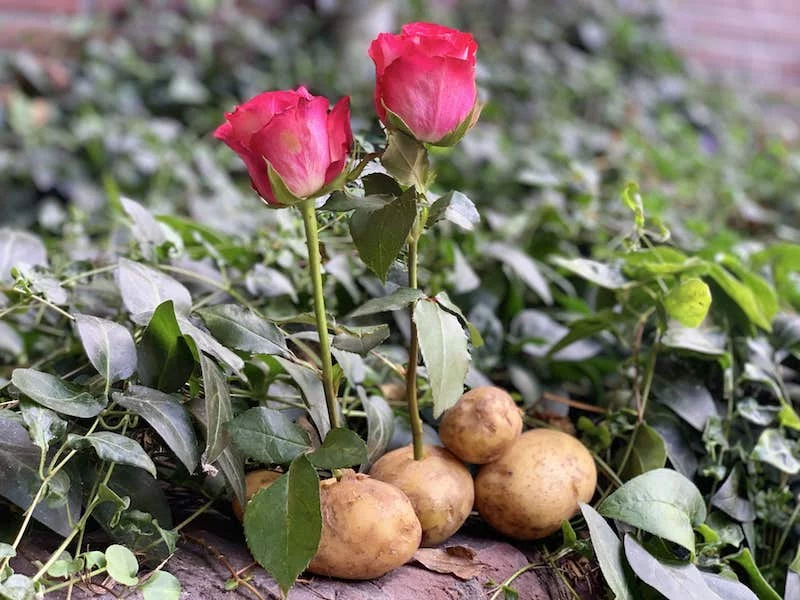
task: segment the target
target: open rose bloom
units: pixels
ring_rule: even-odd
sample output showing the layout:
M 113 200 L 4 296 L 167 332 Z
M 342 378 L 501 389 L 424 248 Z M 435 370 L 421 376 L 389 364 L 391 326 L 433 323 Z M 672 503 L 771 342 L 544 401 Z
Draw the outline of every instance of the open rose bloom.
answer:
M 382 33 L 370 45 L 369 54 L 376 66 L 375 104 L 379 118 L 387 126 L 404 130 L 418 140 L 436 145 L 448 146 L 457 142 L 477 119 L 479 112 L 475 74 L 477 44 L 470 34 L 438 25 L 426 23 L 412 23 L 403 26 L 400 35 Z
M 330 111 L 327 98 L 312 95 L 302 86 L 295 91 L 277 91 L 261 93 L 225 115 L 226 122 L 218 127 L 214 135 L 236 152 L 245 163 L 254 189 L 268 205 L 278 207 L 291 204 L 323 194 L 333 188 L 344 170 L 353 139 L 350 122 L 349 97 L 341 98 Z

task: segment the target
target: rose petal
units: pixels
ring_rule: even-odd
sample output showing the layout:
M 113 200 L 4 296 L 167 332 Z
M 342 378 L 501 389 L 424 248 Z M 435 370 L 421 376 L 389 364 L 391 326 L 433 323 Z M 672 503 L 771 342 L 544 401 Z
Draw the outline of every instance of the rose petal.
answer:
M 254 152 L 263 156 L 271 165 L 294 195 L 301 198 L 310 196 L 324 185 L 326 174 L 330 161 L 327 127 L 328 111 L 328 100 L 323 97 L 312 97 L 312 100 L 301 99 L 293 110 L 288 110 L 274 116 L 269 123 L 252 136 L 250 146 Z
M 280 204 L 274 196 L 269 180 L 266 163 L 261 156 L 248 150 L 236 139 L 231 124 L 227 122 L 218 127 L 213 135 L 222 141 L 238 154 L 245 164 L 251 180 L 251 186 L 267 203 L 275 205 Z
M 429 57 L 416 53 L 408 53 L 388 66 L 383 78 L 382 99 L 386 107 L 403 119 L 417 139 L 427 142 L 436 142 L 457 128 L 462 121 L 469 116 L 476 101 L 477 91 L 473 66 L 466 61 L 447 57 Z
M 249 146 L 251 136 L 265 126 L 275 115 L 292 108 L 304 97 L 299 91 L 277 91 L 265 92 L 254 97 L 236 108 L 230 113 L 226 113 L 226 118 L 233 128 L 233 134 L 240 143 Z

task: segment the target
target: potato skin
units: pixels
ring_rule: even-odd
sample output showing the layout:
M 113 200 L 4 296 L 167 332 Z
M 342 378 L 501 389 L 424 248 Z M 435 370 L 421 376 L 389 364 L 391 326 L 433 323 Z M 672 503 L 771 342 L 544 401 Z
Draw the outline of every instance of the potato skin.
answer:
M 518 438 L 522 429 L 522 420 L 520 411 L 509 394 L 503 389 L 492 386 L 484 386 L 471 389 L 461 396 L 455 405 L 443 413 L 440 423 L 439 435 L 444 445 L 456 456 L 467 462 L 475 464 L 485 464 L 498 459 Z
M 470 473 L 463 463 L 447 450 L 438 446 L 426 445 L 424 449 L 424 458 L 418 462 L 413 458 L 413 446 L 406 446 L 392 451 L 382 456 L 369 471 L 371 477 L 398 487 L 409 498 L 422 527 L 422 546 L 435 546 L 452 536 L 463 524 L 471 512 L 474 500 L 474 483 Z
M 597 480 L 596 466 L 590 452 L 574 437 L 558 431 L 543 429 L 536 429 L 524 432 L 511 448 L 497 461 L 482 466 L 475 480 L 476 495 L 475 503 L 480 515 L 495 529 L 510 537 L 526 540 L 543 538 L 559 529 L 562 520 L 571 518 L 578 510 L 578 502 L 589 502 L 594 494 Z
M 270 485 L 284 474 L 282 473 L 265 469 L 248 472 L 245 478 L 246 496 L 246 502 L 250 501 L 257 491 Z M 232 503 L 232 510 L 239 521 L 242 522 L 243 518 L 243 510 L 238 499 L 234 496 Z
M 403 492 L 391 485 L 347 469 L 343 473 L 340 482 L 333 478 L 320 482 L 322 522 L 322 533 L 318 549 L 308 568 L 311 573 L 346 579 L 360 580 L 377 578 L 407 562 L 418 548 L 421 538 L 421 527 L 410 502 Z

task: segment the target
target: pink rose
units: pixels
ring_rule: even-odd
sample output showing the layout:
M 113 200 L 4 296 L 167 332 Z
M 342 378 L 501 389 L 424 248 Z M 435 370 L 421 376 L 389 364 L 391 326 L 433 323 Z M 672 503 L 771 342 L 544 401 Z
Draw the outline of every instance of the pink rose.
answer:
M 353 139 L 350 122 L 349 97 L 341 98 L 329 112 L 329 102 L 326 98 L 313 96 L 302 86 L 295 91 L 263 92 L 225 115 L 226 121 L 216 129 L 214 135 L 237 153 L 246 165 L 253 188 L 269 205 L 281 206 L 321 194 L 343 172 Z
M 388 126 L 404 129 L 418 140 L 438 145 L 453 145 L 477 119 L 478 112 L 475 73 L 477 43 L 470 34 L 438 25 L 426 23 L 412 23 L 404 25 L 399 35 L 382 33 L 370 44 L 369 53 L 376 67 L 375 105 L 380 120 Z

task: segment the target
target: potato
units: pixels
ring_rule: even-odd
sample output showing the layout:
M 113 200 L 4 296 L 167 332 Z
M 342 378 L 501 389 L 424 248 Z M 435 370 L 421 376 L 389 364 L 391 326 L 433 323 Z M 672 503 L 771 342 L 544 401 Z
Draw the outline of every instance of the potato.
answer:
M 562 432 L 545 429 L 537 429 L 523 433 L 509 450 L 498 461 L 482 466 L 475 480 L 475 504 L 480 515 L 494 528 L 505 535 L 519 539 L 537 539 L 545 537 L 559 529 L 562 520 L 571 518 L 578 510 L 578 502 L 589 502 L 594 494 L 597 480 L 596 466 L 590 452 L 575 438 Z
M 407 495 L 422 526 L 422 546 L 434 546 L 448 539 L 459 529 L 471 512 L 474 499 L 474 484 L 471 474 L 464 464 L 444 448 L 426 445 L 424 449 L 424 459 L 414 461 L 412 445 L 400 448 L 383 455 L 370 469 L 370 477 L 396 486 Z
M 497 459 L 509 448 L 520 435 L 522 428 L 522 420 L 520 411 L 509 394 L 501 388 L 490 386 L 476 387 L 462 395 L 454 406 L 444 412 L 440 422 L 439 435 L 444 445 L 455 455 L 464 461 L 475 464 L 485 464 Z
M 260 489 L 268 487 L 284 473 L 282 473 L 265 469 L 261 469 L 248 473 L 245 478 L 246 496 L 246 502 L 249 502 L 252 498 Z M 232 509 L 235 515 L 240 522 L 243 520 L 243 510 L 238 499 L 234 496 L 232 504 Z
M 421 540 L 421 527 L 410 502 L 403 492 L 389 484 L 346 469 L 338 482 L 335 478 L 322 481 L 320 485 L 322 521 L 322 533 L 318 549 L 308 568 L 311 573 L 347 579 L 371 579 L 379 577 L 407 562 L 418 548 Z

